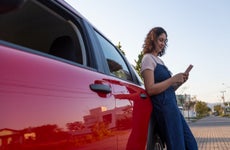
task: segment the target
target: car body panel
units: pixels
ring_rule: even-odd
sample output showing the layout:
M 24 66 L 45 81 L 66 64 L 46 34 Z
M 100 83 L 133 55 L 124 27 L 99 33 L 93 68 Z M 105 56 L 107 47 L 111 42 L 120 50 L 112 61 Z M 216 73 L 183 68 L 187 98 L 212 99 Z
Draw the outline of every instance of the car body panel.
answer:
M 146 142 L 148 126 L 152 106 L 149 97 L 143 87 L 138 81 L 136 76 L 126 59 L 122 56 L 130 70 L 133 81 L 129 81 L 110 75 L 106 63 L 95 34 L 90 33 L 94 27 L 89 23 L 76 11 L 72 10 L 73 8 L 61 1 L 40 1 L 32 0 L 40 6 L 40 2 L 50 7 L 55 4 L 71 15 L 76 15 L 75 19 L 80 17 L 82 19 L 81 31 L 86 49 L 90 54 L 87 55 L 88 59 L 87 64 L 80 64 L 41 52 L 35 49 L 21 45 L 14 41 L 8 41 L 1 37 L 0 46 L 0 128 L 0 149 L 19 150 L 45 150 L 70 150 L 77 149 L 81 150 L 92 149 L 133 149 L 133 147 L 139 149 L 144 149 Z M 0 25 L 3 24 L 0 14 Z M 44 45 L 50 42 L 44 41 Z M 30 34 L 31 38 L 36 35 Z M 68 12 L 70 10 L 76 14 Z M 73 19 L 72 21 L 78 21 Z

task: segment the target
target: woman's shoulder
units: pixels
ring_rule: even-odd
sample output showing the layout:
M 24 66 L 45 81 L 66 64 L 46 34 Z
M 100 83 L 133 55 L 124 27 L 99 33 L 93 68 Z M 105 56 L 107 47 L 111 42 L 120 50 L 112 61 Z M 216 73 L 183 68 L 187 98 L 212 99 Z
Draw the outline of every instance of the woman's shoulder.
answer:
M 152 54 L 146 53 L 148 54 L 145 54 L 143 55 L 143 59 L 153 59 L 153 58 Z
M 149 61 L 147 62 L 151 61 L 152 62 L 153 60 L 154 64 L 156 63 L 164 65 L 163 59 L 162 61 L 159 57 L 158 57 L 148 53 L 149 54 L 144 54 L 143 59 L 145 61 Z
M 144 54 L 142 59 L 141 68 L 141 72 L 142 72 L 146 69 L 154 70 L 154 69 L 156 65 L 156 63 L 153 58 L 152 54 Z

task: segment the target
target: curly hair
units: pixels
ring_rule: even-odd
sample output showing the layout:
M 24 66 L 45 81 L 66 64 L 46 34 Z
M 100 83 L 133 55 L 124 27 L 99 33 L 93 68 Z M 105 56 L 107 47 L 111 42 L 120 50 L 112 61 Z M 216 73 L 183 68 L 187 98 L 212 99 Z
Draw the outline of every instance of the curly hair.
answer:
M 162 27 L 154 27 L 156 28 L 152 28 L 147 35 L 144 42 L 143 47 L 143 54 L 150 53 L 154 51 L 155 49 L 155 43 L 160 35 L 163 33 L 165 33 L 167 38 L 167 33 Z M 162 50 L 158 55 L 158 56 L 162 56 L 166 53 L 165 52 L 167 45 L 167 39 L 165 42 L 165 46 Z

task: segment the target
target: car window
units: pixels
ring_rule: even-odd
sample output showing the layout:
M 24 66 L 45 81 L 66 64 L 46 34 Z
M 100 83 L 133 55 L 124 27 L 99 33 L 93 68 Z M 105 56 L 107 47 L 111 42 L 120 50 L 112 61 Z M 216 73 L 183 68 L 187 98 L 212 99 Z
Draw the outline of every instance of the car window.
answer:
M 134 73 L 136 78 L 137 78 L 137 84 L 142 85 L 140 86 L 144 87 L 144 83 L 142 79 L 135 69 L 134 66 L 131 66 L 131 70 L 132 69 Z
M 82 36 L 81 35 L 81 29 L 75 19 L 75 24 L 71 21 L 69 16 L 63 12 L 59 13 L 58 9 L 53 6 L 49 8 L 36 1 L 30 0 L 32 1 L 26 1 L 21 8 L 15 11 L 8 13 L 1 14 L 0 29 L 0 39 L 5 41 L 25 47 L 37 52 L 49 54 L 45 56 L 52 56 L 51 58 L 57 59 L 61 61 L 73 62 L 80 64 L 87 65 L 87 56 Z
M 129 70 L 124 60 L 121 55 L 114 46 L 101 35 L 97 32 L 96 33 L 96 34 L 98 38 L 102 48 L 103 53 L 107 61 L 108 67 L 109 65 L 109 70 L 111 74 L 117 77 L 125 80 L 132 81 L 131 75 Z

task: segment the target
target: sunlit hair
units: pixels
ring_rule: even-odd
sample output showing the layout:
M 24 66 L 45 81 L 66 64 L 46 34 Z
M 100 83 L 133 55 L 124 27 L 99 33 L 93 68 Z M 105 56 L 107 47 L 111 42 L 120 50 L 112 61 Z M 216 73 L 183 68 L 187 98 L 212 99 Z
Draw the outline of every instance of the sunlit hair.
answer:
M 165 33 L 166 34 L 166 38 L 167 38 L 167 34 L 166 31 L 161 27 L 154 27 L 156 28 L 152 28 L 147 35 L 144 42 L 143 47 L 143 54 L 150 53 L 152 53 L 155 49 L 155 42 L 157 42 L 159 36 L 163 33 Z M 165 54 L 165 50 L 167 46 L 167 39 L 165 42 L 165 46 L 162 50 L 158 55 L 159 56 L 161 56 Z

